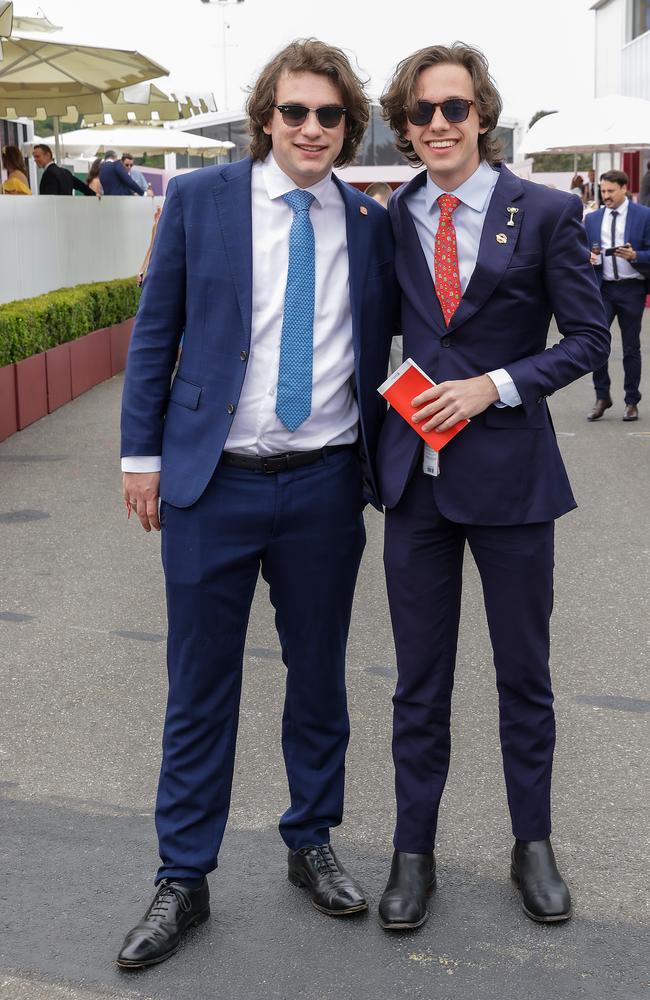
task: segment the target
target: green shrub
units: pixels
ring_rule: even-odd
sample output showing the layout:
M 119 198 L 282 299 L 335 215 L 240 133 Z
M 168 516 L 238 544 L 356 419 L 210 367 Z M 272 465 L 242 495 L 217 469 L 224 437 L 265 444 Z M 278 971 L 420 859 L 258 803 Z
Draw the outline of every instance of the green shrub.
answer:
M 37 297 L 0 305 L 0 367 L 19 361 L 65 342 L 73 340 L 95 330 L 113 325 L 134 316 L 138 306 L 140 291 L 133 277 L 60 289 Z

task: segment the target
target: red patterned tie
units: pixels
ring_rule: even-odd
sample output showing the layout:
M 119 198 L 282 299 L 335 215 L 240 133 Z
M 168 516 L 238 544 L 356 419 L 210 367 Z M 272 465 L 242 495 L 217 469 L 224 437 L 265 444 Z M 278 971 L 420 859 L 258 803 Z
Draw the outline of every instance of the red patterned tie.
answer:
M 459 271 L 456 232 L 452 217 L 453 212 L 461 203 L 459 198 L 449 194 L 442 194 L 437 200 L 440 210 L 439 224 L 435 240 L 434 257 L 435 288 L 447 326 L 461 301 L 461 288 Z

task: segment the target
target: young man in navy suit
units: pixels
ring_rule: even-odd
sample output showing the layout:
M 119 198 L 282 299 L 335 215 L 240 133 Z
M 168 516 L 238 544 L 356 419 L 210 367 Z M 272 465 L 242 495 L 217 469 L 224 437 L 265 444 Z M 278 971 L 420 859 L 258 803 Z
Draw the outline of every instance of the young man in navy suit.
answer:
M 521 889 L 525 913 L 537 921 L 561 921 L 571 914 L 570 894 L 556 867 L 550 840 L 550 782 L 555 733 L 549 665 L 549 622 L 552 604 L 554 520 L 575 506 L 545 401 L 552 393 L 606 362 L 610 339 L 589 256 L 578 199 L 517 178 L 501 164 L 493 135 L 502 106 L 482 53 L 457 43 L 420 50 L 400 64 L 382 99 L 384 114 L 397 136 L 397 146 L 412 163 L 427 167 L 394 195 L 388 206 L 396 238 L 396 271 L 401 286 L 404 351 L 438 384 L 413 400 L 422 428 L 446 430 L 465 417 L 472 421 L 435 456 L 396 411 L 390 409 L 383 427 L 378 452 L 380 491 L 386 507 L 385 565 L 399 671 L 394 706 L 393 750 L 396 773 L 397 819 L 391 875 L 379 907 L 382 926 L 397 930 L 419 926 L 427 918 L 427 899 L 435 885 L 434 848 L 438 810 L 449 765 L 451 700 L 461 600 L 463 552 L 468 543 L 481 575 L 499 693 L 501 747 L 514 837 L 510 871 Z M 547 348 L 548 327 L 553 313 L 564 339 Z
M 345 685 L 345 653 L 354 587 L 365 538 L 362 511 L 367 500 L 379 506 L 375 475 L 376 444 L 386 408 L 376 389 L 385 377 L 398 300 L 389 216 L 380 205 L 337 180 L 331 168 L 352 161 L 368 122 L 369 106 L 361 84 L 343 53 L 315 40 L 291 43 L 262 71 L 249 100 L 252 158 L 178 177 L 170 182 L 130 347 L 124 390 L 122 425 L 124 497 L 146 530 L 162 528 L 162 554 L 167 588 L 169 691 L 156 815 L 161 861 L 154 901 L 140 923 L 127 936 L 117 962 L 129 970 L 162 961 L 177 949 L 184 930 L 209 916 L 207 874 L 215 868 L 229 808 L 247 620 L 260 569 L 269 586 L 287 675 L 282 738 L 291 801 L 279 824 L 288 852 L 288 876 L 325 914 L 346 915 L 367 909 L 366 896 L 330 848 L 330 832 L 342 819 L 345 754 L 349 732 Z M 169 387 L 182 333 L 184 342 L 178 373 Z
M 623 171 L 612 170 L 600 175 L 600 188 L 604 207 L 585 216 L 585 224 L 591 249 L 591 262 L 595 267 L 609 326 L 617 317 L 621 332 L 623 355 L 625 406 L 622 419 L 627 422 L 636 421 L 638 417 L 638 404 L 640 400 L 641 357 L 640 334 L 646 299 L 646 282 L 650 274 L 650 209 L 628 199 L 628 177 Z M 599 420 L 612 405 L 608 367 L 606 362 L 594 374 L 593 380 L 596 393 L 596 402 L 586 418 L 591 422 Z

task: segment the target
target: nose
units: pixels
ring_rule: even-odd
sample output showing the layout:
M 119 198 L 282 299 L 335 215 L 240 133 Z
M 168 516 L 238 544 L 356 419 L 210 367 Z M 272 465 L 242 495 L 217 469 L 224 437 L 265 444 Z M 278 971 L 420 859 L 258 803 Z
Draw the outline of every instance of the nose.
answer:
M 440 107 L 438 106 L 435 110 L 433 117 L 429 126 L 436 131 L 449 129 L 449 124 L 444 116 Z
M 304 123 L 301 130 L 305 136 L 319 136 L 322 132 L 322 128 L 319 122 L 315 111 L 310 110 Z

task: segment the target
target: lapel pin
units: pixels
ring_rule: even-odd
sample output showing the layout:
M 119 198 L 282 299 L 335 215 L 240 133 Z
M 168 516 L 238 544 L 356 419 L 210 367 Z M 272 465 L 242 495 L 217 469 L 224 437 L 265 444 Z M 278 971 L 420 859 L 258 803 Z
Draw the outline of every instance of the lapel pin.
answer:
M 508 240 L 508 238 L 506 234 L 502 233 L 498 233 L 497 235 L 496 233 L 496 241 L 500 244 L 506 244 Z
M 365 216 L 369 215 L 368 214 L 368 210 L 367 207 L 362 205 L 361 207 L 360 205 L 360 213 Z
M 509 215 L 509 219 L 506 225 L 509 227 L 515 227 L 514 216 L 518 213 L 519 209 L 516 207 L 508 207 L 506 210 Z

